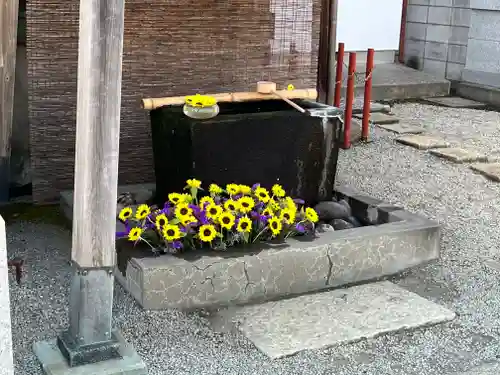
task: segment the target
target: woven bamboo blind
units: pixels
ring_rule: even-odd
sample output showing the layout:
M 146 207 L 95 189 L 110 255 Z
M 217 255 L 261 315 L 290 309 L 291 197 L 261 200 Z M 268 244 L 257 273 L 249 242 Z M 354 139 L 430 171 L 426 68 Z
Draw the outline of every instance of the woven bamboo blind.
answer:
M 320 19 L 320 0 L 203 0 L 199 1 L 157 0 L 127 0 L 126 5 L 122 95 L 122 113 L 119 178 L 121 184 L 153 181 L 152 153 L 148 113 L 140 109 L 140 98 L 200 93 L 253 90 L 258 80 L 271 80 L 283 85 L 292 83 L 297 87 L 315 87 L 316 82 Z M 56 200 L 61 190 L 72 189 L 74 157 L 79 0 L 29 0 L 27 13 L 30 132 L 34 198 L 38 203 Z

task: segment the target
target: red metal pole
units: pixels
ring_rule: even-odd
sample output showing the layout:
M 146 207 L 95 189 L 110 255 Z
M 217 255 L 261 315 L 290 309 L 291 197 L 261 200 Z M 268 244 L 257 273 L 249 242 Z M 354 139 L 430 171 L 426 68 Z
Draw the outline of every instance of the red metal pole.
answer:
M 351 126 L 353 106 L 354 94 L 355 77 L 356 59 L 356 52 L 350 52 L 349 57 L 348 75 L 346 97 L 345 105 L 344 124 L 344 143 L 343 148 L 346 149 L 350 148 L 351 144 L 350 140 L 351 138 Z
M 343 70 L 343 61 L 344 57 L 345 49 L 344 43 L 338 43 L 337 61 L 335 83 L 334 101 L 333 105 L 336 107 L 340 107 L 341 93 L 342 84 L 343 76 L 342 78 Z
M 374 49 L 368 49 L 367 55 L 366 66 L 366 71 L 364 91 L 363 117 L 362 120 L 362 140 L 368 140 L 369 130 L 369 123 L 370 111 L 372 88 L 372 76 L 374 65 Z
M 407 16 L 408 0 L 403 0 L 402 7 L 402 12 L 400 30 L 399 50 L 398 55 L 398 61 L 403 64 L 404 62 L 405 48 L 406 30 Z

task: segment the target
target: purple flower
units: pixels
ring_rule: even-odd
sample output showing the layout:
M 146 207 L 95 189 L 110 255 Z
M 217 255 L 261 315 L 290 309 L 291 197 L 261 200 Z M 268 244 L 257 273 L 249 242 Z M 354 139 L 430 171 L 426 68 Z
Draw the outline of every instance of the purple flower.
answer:
M 125 224 L 125 229 L 124 231 L 120 231 L 116 232 L 116 238 L 118 239 L 122 238 L 127 237 L 131 229 L 129 225 L 126 222 Z
M 167 217 L 171 215 L 173 212 L 173 210 L 169 202 L 166 202 L 164 205 L 164 209 L 163 207 L 162 211 Z
M 293 199 L 294 202 L 299 205 L 303 205 L 305 202 L 304 200 L 297 198 Z
M 197 216 L 198 219 L 201 224 L 204 225 L 209 223 L 209 221 L 206 215 L 206 212 L 200 210 L 199 214 Z
M 235 194 L 237 195 L 233 196 L 233 200 L 235 200 L 235 201 L 239 199 L 244 195 L 242 194 Z
M 264 203 L 259 201 L 256 205 L 255 208 L 255 209 L 259 210 L 263 208 L 264 207 Z
M 297 232 L 301 233 L 305 233 L 306 229 L 304 225 L 299 223 L 295 226 L 295 228 L 297 231 Z
M 173 241 L 171 245 L 173 249 L 179 250 L 183 248 L 183 245 L 181 241 L 175 240 L 177 241 Z
M 254 183 L 256 184 L 252 185 L 252 190 L 255 190 L 260 187 L 260 183 Z

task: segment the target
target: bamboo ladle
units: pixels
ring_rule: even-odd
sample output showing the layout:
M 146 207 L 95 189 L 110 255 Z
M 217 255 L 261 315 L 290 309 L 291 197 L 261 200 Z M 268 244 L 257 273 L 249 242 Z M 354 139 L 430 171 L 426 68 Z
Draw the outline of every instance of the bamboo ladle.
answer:
M 261 82 L 257 82 L 257 92 L 263 94 L 273 94 L 277 96 L 299 111 L 303 113 L 304 113 L 308 112 L 306 110 L 289 99 L 285 97 L 276 91 L 276 83 L 268 81 L 259 81 Z

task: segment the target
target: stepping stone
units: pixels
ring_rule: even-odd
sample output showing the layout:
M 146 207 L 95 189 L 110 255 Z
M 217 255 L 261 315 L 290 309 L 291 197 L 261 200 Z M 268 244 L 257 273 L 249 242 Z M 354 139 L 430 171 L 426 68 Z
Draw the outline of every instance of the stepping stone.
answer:
M 496 182 L 500 182 L 500 163 L 479 163 L 477 164 L 473 164 L 470 168 L 475 171 Z
M 219 327 L 223 326 L 220 322 L 230 320 L 232 325 L 238 329 L 260 350 L 272 359 L 288 356 L 305 350 L 318 349 L 352 342 L 375 337 L 381 334 L 420 327 L 452 320 L 456 316 L 453 312 L 387 281 L 374 283 L 321 293 L 305 295 L 285 300 L 270 302 L 258 305 L 251 305 L 219 312 Z
M 375 124 L 391 124 L 398 123 L 400 119 L 396 117 L 396 116 L 380 112 L 373 112 L 375 113 L 370 113 L 370 121 Z M 353 116 L 353 117 L 361 119 L 363 118 L 362 114 L 357 114 Z
M 456 375 L 496 375 L 500 374 L 500 363 L 496 362 L 490 362 L 474 368 L 468 371 L 464 372 L 458 372 L 454 374 Z
M 432 98 L 426 98 L 423 100 L 429 103 L 435 104 L 447 107 L 456 108 L 482 108 L 486 106 L 486 104 L 482 103 L 472 100 L 459 97 L 436 97 Z
M 422 133 L 426 130 L 420 127 L 408 125 L 394 124 L 389 124 L 387 125 L 379 125 L 377 126 L 381 128 L 398 134 L 418 134 Z
M 438 148 L 445 148 L 450 146 L 450 144 L 442 139 L 430 136 L 422 135 L 405 135 L 407 136 L 402 136 L 396 139 L 397 142 L 423 150 Z
M 484 155 L 476 151 L 458 148 L 446 148 L 442 149 L 430 150 L 429 152 L 434 155 L 443 158 L 450 160 L 456 163 L 473 162 L 484 162 L 488 160 L 487 156 Z

